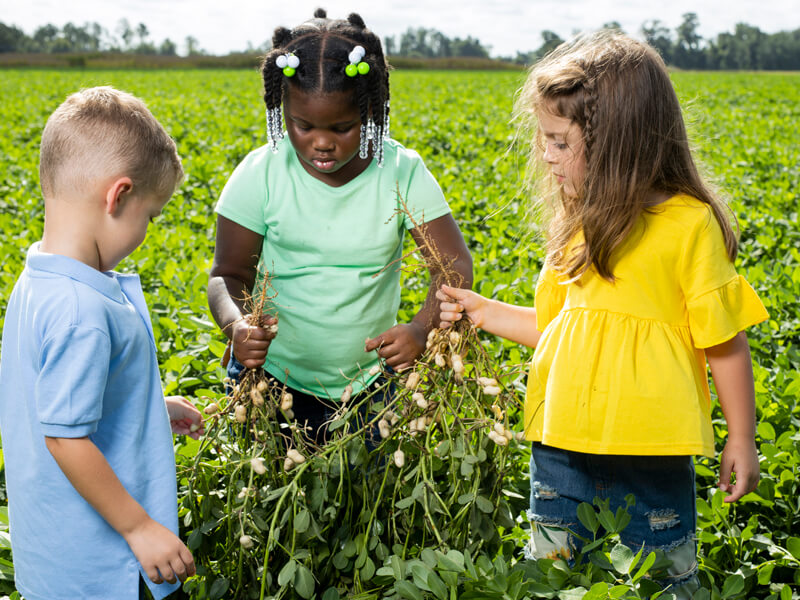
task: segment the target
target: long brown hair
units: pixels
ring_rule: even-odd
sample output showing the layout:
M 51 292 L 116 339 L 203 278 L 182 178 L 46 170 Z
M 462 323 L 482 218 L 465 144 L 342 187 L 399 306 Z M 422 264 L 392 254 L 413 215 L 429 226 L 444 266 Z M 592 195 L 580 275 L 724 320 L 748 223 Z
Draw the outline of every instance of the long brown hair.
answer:
M 624 242 L 655 193 L 687 194 L 709 205 L 722 229 L 729 258 L 735 260 L 738 245 L 734 217 L 725 203 L 714 194 L 704 182 L 692 157 L 679 103 L 664 62 L 650 46 L 617 32 L 604 31 L 581 36 L 562 44 L 532 68 L 516 102 L 515 117 L 521 123 L 520 134 L 530 140 L 530 176 L 547 213 L 547 253 L 549 264 L 575 279 L 592 266 L 601 277 L 614 281 L 611 262 L 613 252 Z M 544 109 L 579 125 L 583 135 L 586 176 L 576 198 L 567 198 L 556 185 L 543 160 L 544 138 L 538 127 L 537 116 Z M 585 243 L 574 248 L 569 246 L 580 232 Z

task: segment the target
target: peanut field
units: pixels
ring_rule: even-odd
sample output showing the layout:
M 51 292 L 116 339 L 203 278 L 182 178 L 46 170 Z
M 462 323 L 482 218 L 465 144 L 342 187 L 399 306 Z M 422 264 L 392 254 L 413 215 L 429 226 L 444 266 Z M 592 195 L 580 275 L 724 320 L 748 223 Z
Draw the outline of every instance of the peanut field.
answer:
M 273 416 L 288 407 L 280 389 L 270 388 L 255 374 L 227 397 L 220 362 L 226 345 L 206 306 L 206 286 L 214 248 L 215 202 L 234 166 L 251 150 L 267 142 L 260 79 L 256 71 L 87 71 L 9 70 L 1 71 L 0 168 L 0 320 L 29 245 L 42 236 L 43 206 L 38 185 L 38 143 L 46 118 L 68 94 L 82 87 L 112 85 L 141 97 L 177 142 L 187 177 L 150 231 L 144 244 L 117 268 L 140 273 L 151 312 L 165 393 L 187 395 L 201 408 L 214 404 L 202 440 L 176 439 L 181 530 L 198 563 L 198 575 L 184 584 L 182 593 L 189 598 L 419 599 L 654 598 L 661 557 L 621 545 L 618 533 L 627 525 L 625 507 L 583 505 L 577 516 L 595 535 L 573 565 L 558 559 L 526 560 L 529 445 L 518 439 L 529 349 L 462 327 L 457 335 L 437 334 L 412 374 L 390 375 L 382 385 L 396 392 L 388 401 L 377 390 L 364 426 L 357 407 L 343 406 L 328 446 L 306 446 L 295 429 L 279 427 Z M 717 459 L 696 460 L 700 598 L 798 598 L 800 594 L 800 179 L 800 74 L 704 73 L 673 73 L 696 154 L 708 178 L 727 196 L 739 220 L 741 243 L 737 268 L 757 290 L 771 318 L 748 331 L 754 361 L 761 477 L 758 489 L 731 507 L 716 493 Z M 543 257 L 542 238 L 527 225 L 529 204 L 524 189 L 525 157 L 512 147 L 511 107 L 525 73 L 395 71 L 392 75 L 392 133 L 397 140 L 420 153 L 439 182 L 474 257 L 476 292 L 506 301 L 529 305 Z M 0 593 L 16 598 L 4 482 L 0 487 Z M 399 321 L 409 320 L 426 296 L 426 270 L 405 269 Z M 713 412 L 718 450 L 727 433 L 717 404 Z M 365 445 L 375 426 L 382 435 Z

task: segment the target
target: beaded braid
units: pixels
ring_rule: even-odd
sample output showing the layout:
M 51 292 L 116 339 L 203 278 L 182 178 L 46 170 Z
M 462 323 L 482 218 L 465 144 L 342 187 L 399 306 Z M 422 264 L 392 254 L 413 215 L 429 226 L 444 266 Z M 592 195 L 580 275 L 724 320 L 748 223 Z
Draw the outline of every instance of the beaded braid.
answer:
M 264 83 L 264 100 L 266 105 L 268 138 L 272 150 L 277 152 L 277 144 L 284 137 L 281 107 L 285 92 L 290 85 L 309 91 L 327 92 L 353 90 L 361 119 L 361 139 L 359 156 L 368 158 L 370 141 L 372 145 L 372 154 L 380 167 L 383 163 L 383 141 L 389 135 L 389 78 L 388 69 L 379 38 L 367 28 L 362 18 L 356 13 L 351 13 L 346 20 L 328 20 L 324 10 L 318 8 L 313 18 L 292 30 L 282 27 L 276 29 L 273 36 L 273 50 L 266 55 L 262 63 L 262 76 Z M 347 56 L 357 44 L 367 50 L 363 60 L 370 66 L 369 73 L 348 77 L 343 73 L 348 63 Z M 276 64 L 276 58 L 289 52 L 296 54 L 300 61 L 295 76 L 288 78 Z

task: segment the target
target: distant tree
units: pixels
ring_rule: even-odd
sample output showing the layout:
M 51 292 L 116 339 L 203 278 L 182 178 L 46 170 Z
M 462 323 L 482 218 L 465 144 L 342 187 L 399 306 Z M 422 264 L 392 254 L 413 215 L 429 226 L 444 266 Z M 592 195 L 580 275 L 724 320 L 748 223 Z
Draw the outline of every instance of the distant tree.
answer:
M 602 29 L 613 30 L 618 31 L 622 33 L 625 33 L 621 25 L 618 21 L 610 21 L 602 25 Z
M 641 28 L 641 32 L 645 40 L 648 44 L 659 52 L 665 62 L 670 62 L 672 58 L 673 43 L 670 31 L 660 20 L 657 19 L 644 22 Z
M 131 47 L 131 46 L 134 35 L 134 31 L 132 30 L 130 25 L 127 19 L 123 18 L 118 22 L 117 31 L 119 35 L 123 42 L 123 48 L 128 51 Z
M 674 50 L 674 61 L 676 65 L 686 68 L 703 68 L 704 64 L 704 54 L 702 48 L 702 38 L 697 32 L 699 25 L 698 17 L 696 13 L 690 12 L 682 15 L 683 21 L 676 29 L 677 37 Z
M 158 54 L 166 56 L 177 56 L 177 45 L 168 38 L 166 38 L 160 45 L 158 50 Z
M 145 44 L 149 35 L 149 31 L 146 25 L 140 22 L 136 28 L 136 34 L 139 39 L 139 45 L 141 46 Z
M 541 32 L 543 44 L 536 52 L 537 58 L 541 58 L 563 43 L 565 41 L 557 34 L 549 30 L 545 30 Z
M 393 36 L 388 36 L 383 39 L 384 52 L 386 56 L 391 56 L 396 54 L 395 44 L 395 40 Z
M 0 52 L 18 52 L 25 51 L 26 40 L 29 39 L 23 31 L 15 26 L 8 26 L 0 22 Z
M 50 52 L 53 44 L 59 34 L 59 29 L 51 24 L 46 24 L 46 25 L 38 27 L 33 34 L 34 47 L 36 52 Z
M 192 56 L 204 53 L 198 44 L 198 40 L 190 35 L 185 38 L 186 52 L 188 56 Z
M 489 54 L 488 49 L 484 47 L 478 39 L 469 36 L 465 39 L 456 38 L 451 42 L 450 46 L 452 50 L 452 56 L 482 58 L 488 58 Z

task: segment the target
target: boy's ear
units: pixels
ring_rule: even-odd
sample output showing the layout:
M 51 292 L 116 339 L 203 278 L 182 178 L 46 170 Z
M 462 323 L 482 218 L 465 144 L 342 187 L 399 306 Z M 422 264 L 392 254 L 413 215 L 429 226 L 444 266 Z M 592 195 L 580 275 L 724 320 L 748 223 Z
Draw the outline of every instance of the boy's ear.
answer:
M 107 214 L 114 215 L 121 209 L 124 201 L 133 189 L 133 185 L 132 180 L 126 176 L 115 179 L 107 189 L 105 199 L 105 211 Z

